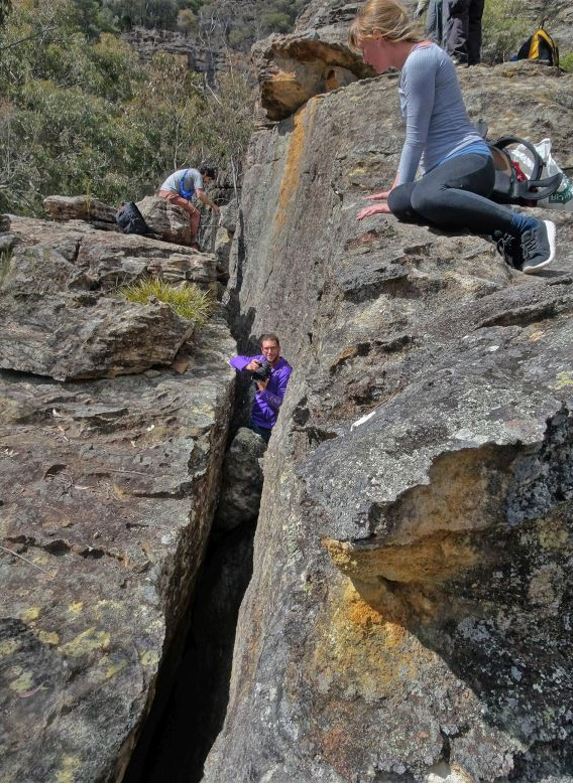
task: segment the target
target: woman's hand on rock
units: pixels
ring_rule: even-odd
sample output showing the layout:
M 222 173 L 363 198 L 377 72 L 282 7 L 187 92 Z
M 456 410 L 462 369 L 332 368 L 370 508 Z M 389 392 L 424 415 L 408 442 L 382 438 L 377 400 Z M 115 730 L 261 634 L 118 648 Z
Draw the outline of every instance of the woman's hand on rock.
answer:
M 370 195 L 364 197 L 364 199 L 374 201 L 387 200 L 390 194 L 391 190 L 387 190 Z
M 381 213 L 386 214 L 390 213 L 391 211 L 387 203 L 385 201 L 384 203 L 372 205 L 364 208 L 360 210 L 357 216 L 357 220 L 361 220 L 370 216 Z

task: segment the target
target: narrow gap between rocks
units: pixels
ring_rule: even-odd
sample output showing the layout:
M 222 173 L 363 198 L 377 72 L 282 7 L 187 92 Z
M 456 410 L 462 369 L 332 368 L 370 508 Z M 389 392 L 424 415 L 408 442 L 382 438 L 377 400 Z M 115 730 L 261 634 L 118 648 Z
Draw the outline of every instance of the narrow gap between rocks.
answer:
M 228 701 L 234 643 L 239 608 L 252 574 L 252 555 L 262 481 L 262 473 L 257 457 L 261 439 L 243 428 L 238 429 L 246 399 L 239 392 L 231 441 L 225 458 L 220 499 L 203 564 L 193 594 L 188 625 L 174 642 L 161 670 L 153 706 L 133 754 L 123 780 L 127 782 L 199 782 L 202 778 L 205 759 L 223 725 Z M 250 479 L 248 463 L 255 463 L 258 470 L 258 486 L 248 486 Z M 225 495 L 230 473 L 236 487 L 230 501 Z M 247 509 L 233 509 L 233 501 L 246 504 Z M 234 458 L 235 469 L 226 462 Z

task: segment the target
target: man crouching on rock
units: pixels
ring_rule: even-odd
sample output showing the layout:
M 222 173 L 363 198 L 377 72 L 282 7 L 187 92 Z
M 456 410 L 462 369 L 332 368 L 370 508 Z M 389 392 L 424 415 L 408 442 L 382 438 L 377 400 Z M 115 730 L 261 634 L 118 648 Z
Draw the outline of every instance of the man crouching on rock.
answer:
M 217 213 L 220 211 L 218 206 L 207 196 L 204 187 L 204 183 L 208 184 L 216 178 L 218 172 L 214 167 L 202 164 L 198 169 L 190 168 L 177 170 L 164 181 L 159 190 L 158 195 L 171 203 L 183 208 L 189 215 L 191 230 L 191 247 L 200 251 L 197 240 L 201 217 L 199 210 L 191 203 L 194 197 Z
M 280 354 L 280 343 L 278 337 L 274 334 L 265 334 L 260 338 L 261 354 L 256 356 L 237 356 L 230 359 L 228 363 L 238 371 L 249 371 L 257 388 L 254 399 L 251 413 L 250 428 L 268 443 L 272 429 L 276 423 L 280 407 L 282 403 L 292 369 L 290 365 Z

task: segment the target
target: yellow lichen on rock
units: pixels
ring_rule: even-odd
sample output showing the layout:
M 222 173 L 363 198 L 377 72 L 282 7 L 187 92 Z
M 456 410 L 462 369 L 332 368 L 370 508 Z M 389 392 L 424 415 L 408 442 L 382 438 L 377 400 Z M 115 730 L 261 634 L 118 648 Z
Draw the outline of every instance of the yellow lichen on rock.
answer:
M 427 536 L 409 545 L 383 546 L 369 541 L 357 543 L 341 542 L 326 538 L 323 543 L 335 565 L 354 581 L 367 582 L 381 579 L 404 583 L 428 583 L 437 584 L 454 577 L 476 565 L 479 560 L 478 552 L 471 544 L 467 536 L 440 532 L 432 536 Z
M 279 229 L 283 226 L 291 201 L 295 196 L 299 184 L 301 164 L 305 148 L 306 125 L 310 125 L 314 114 L 314 102 L 310 101 L 297 111 L 293 118 L 293 130 L 290 136 L 284 170 L 281 182 L 277 207 L 275 215 L 275 227 Z
M 99 649 L 105 649 L 109 647 L 110 641 L 110 633 L 103 631 L 99 631 L 92 627 L 83 631 L 70 641 L 62 646 L 60 650 L 64 654 L 68 656 L 77 657 L 85 655 Z
M 29 691 L 33 687 L 34 679 L 34 674 L 30 671 L 23 671 L 17 678 L 9 683 L 9 688 L 13 691 L 21 695 Z
M 23 622 L 28 623 L 37 620 L 41 612 L 41 608 L 37 607 L 31 607 L 22 612 L 21 616 L 20 616 Z
M 72 782 L 76 780 L 76 775 L 81 763 L 79 758 L 76 756 L 67 754 L 62 757 L 61 766 L 56 774 L 56 780 L 59 782 Z
M 20 641 L 13 639 L 8 639 L 0 642 L 0 658 L 8 657 L 14 654 L 20 647 Z
M 42 643 L 50 645 L 58 645 L 60 641 L 59 633 L 53 632 L 48 632 L 44 630 L 39 630 L 37 634 L 38 638 Z
M 370 701 L 390 696 L 398 685 L 419 676 L 419 669 L 434 656 L 421 645 L 418 640 L 401 625 L 387 619 L 384 615 L 364 601 L 351 583 L 347 582 L 341 591 L 339 600 L 332 605 L 332 612 L 317 626 L 318 640 L 314 654 L 314 668 L 323 693 L 329 691 L 331 686 L 335 687 L 332 693 L 349 698 L 359 696 Z

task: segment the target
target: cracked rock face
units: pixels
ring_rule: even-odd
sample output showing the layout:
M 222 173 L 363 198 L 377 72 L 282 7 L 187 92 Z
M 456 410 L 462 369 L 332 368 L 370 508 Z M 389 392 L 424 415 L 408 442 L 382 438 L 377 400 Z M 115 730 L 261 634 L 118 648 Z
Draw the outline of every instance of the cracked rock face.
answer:
M 569 780 L 573 775 L 570 735 L 573 730 L 570 603 L 573 548 L 572 462 L 573 360 L 573 224 L 570 215 L 552 210 L 560 243 L 556 262 L 540 275 L 527 277 L 509 268 L 486 240 L 399 224 L 392 216 L 376 216 L 359 224 L 355 218 L 364 195 L 388 186 L 395 172 L 402 141 L 395 79 L 388 75 L 312 99 L 293 117 L 254 136 L 243 190 L 242 227 L 232 253 L 229 305 L 246 344 L 272 322 L 294 371 L 280 417 L 265 456 L 265 481 L 255 545 L 254 574 L 240 613 L 227 722 L 207 761 L 208 781 Z M 573 79 L 529 65 L 508 64 L 495 69 L 477 68 L 461 75 L 471 117 L 489 119 L 492 138 L 510 131 L 530 138 L 540 131 L 528 108 L 532 91 L 544 96 L 540 111 L 557 160 L 567 165 L 573 116 L 566 103 Z
M 257 518 L 263 481 L 263 472 L 260 463 L 266 449 L 265 441 L 252 430 L 243 427 L 239 429 L 232 441 L 226 454 L 223 466 L 223 477 L 220 498 L 215 523 L 215 528 L 227 531 L 244 524 L 255 523 Z
M 120 779 L 154 694 L 158 668 L 189 601 L 189 593 L 200 562 L 212 518 L 231 405 L 232 376 L 223 359 L 233 347 L 225 327 L 213 323 L 198 339 L 193 350 L 194 365 L 186 374 L 152 371 L 140 375 L 68 385 L 12 373 L 0 372 L 0 572 L 3 588 L 0 645 L 1 716 L 9 717 L 0 738 L 0 774 L 4 780 L 116 780 Z
M 236 348 L 223 321 L 213 320 L 189 341 L 189 327 L 158 303 L 140 308 L 111 295 L 119 279 L 126 282 L 158 271 L 173 280 L 212 281 L 215 258 L 145 238 L 98 231 L 79 221 L 57 224 L 11 216 L 0 265 L 0 550 L 0 779 L 8 781 L 120 781 L 154 696 L 159 669 L 188 611 L 191 592 L 212 524 L 236 376 L 225 361 Z M 153 365 L 169 365 L 183 343 L 187 356 L 185 367 L 149 368 Z

